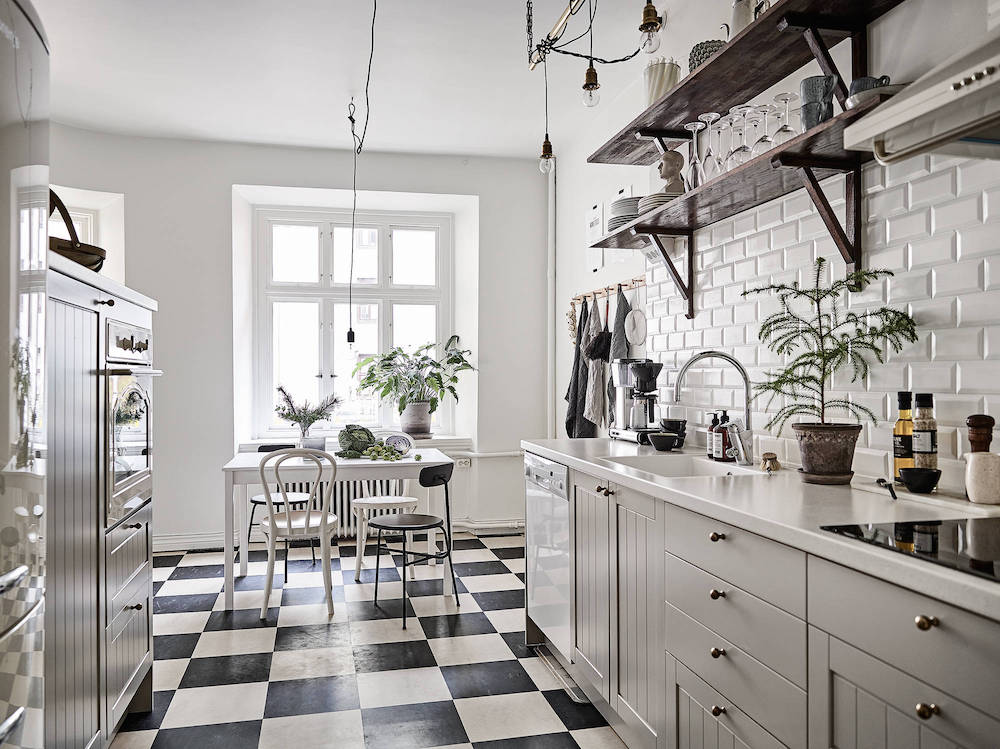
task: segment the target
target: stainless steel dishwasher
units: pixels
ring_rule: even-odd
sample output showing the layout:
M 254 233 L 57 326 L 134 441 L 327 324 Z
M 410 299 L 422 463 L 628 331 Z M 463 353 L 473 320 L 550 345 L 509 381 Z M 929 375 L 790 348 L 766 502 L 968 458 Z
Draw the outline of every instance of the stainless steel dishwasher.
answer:
M 571 654 L 571 585 L 572 573 L 570 507 L 567 482 L 568 470 L 562 465 L 526 452 L 524 457 L 526 498 L 526 605 L 528 618 L 544 634 L 550 645 L 569 661 Z

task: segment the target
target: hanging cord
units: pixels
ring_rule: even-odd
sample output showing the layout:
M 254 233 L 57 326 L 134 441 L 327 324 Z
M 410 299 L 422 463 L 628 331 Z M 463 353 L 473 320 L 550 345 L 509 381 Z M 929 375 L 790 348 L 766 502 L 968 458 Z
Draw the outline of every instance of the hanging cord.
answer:
M 527 0 L 526 7 L 526 24 L 528 44 L 528 59 L 530 64 L 537 53 L 537 61 L 544 60 L 549 51 L 585 59 L 602 64 L 615 64 L 625 62 L 637 56 L 641 50 L 637 48 L 634 52 L 626 56 L 613 59 L 607 59 L 593 56 L 592 45 L 589 54 L 582 54 L 565 48 L 591 33 L 597 10 L 597 0 L 594 0 L 592 5 L 589 9 L 589 23 L 587 28 L 577 36 L 563 42 L 561 40 L 565 30 L 556 39 L 551 39 L 546 35 L 536 44 L 533 37 L 533 9 L 531 0 Z
M 548 97 L 547 61 L 543 57 L 543 68 L 544 90 L 544 108 L 545 130 L 545 139 L 549 140 L 549 120 Z
M 377 0 L 373 0 L 370 41 L 370 52 L 367 69 L 365 87 L 365 120 L 361 135 L 357 135 L 355 114 L 356 107 L 352 96 L 348 108 L 348 119 L 350 123 L 353 149 L 352 204 L 351 227 L 351 245 L 349 271 L 349 302 L 348 306 L 349 320 L 349 326 L 347 336 L 348 343 L 355 343 L 355 334 L 353 327 L 353 273 L 356 241 L 355 236 L 357 201 L 357 169 L 358 157 L 362 152 L 370 119 L 370 97 L 369 92 L 375 43 L 375 30 L 377 11 Z

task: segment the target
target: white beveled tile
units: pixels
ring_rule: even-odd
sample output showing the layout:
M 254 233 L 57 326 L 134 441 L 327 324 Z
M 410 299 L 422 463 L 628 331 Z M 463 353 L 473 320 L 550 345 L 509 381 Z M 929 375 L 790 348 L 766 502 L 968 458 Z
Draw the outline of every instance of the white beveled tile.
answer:
M 320 648 L 280 651 L 273 653 L 269 677 L 271 681 L 276 681 L 344 675 L 354 673 L 355 667 L 352 648 L 347 646 L 340 647 Z
M 365 749 L 364 732 L 360 710 L 347 710 L 327 713 L 320 713 L 264 719 L 262 723 L 259 741 L 257 749 L 328 749 L 332 746 L 342 749 Z
M 277 628 L 271 627 L 252 629 L 222 630 L 202 633 L 191 657 L 197 658 L 273 652 Z
M 156 595 L 160 597 L 167 596 L 190 595 L 214 593 L 220 592 L 223 587 L 223 578 L 194 578 L 192 579 L 168 580 L 159 588 Z
M 110 749 L 151 749 L 152 745 L 157 733 L 156 729 L 143 731 L 120 732 L 115 738 L 111 745 Z
M 315 604 L 289 606 L 282 606 L 279 610 L 277 627 L 310 625 L 314 624 L 325 624 L 349 621 L 345 606 L 335 604 L 334 616 L 330 617 L 327 612 L 327 607 L 325 603 Z
M 469 592 L 474 593 L 509 590 L 517 590 L 525 587 L 518 577 L 512 573 L 507 574 L 475 575 L 464 577 L 462 581 Z
M 427 641 L 439 666 L 445 666 L 515 659 L 513 653 L 499 634 L 484 634 L 458 637 L 433 638 Z
M 484 612 L 496 630 L 501 633 L 510 632 L 517 632 L 524 631 L 526 626 L 525 617 L 525 611 L 522 607 L 515 609 L 502 609 Z
M 459 699 L 454 702 L 470 740 L 474 743 L 551 733 L 564 732 L 566 728 L 540 691 L 514 694 Z
M 161 725 L 162 729 L 235 722 L 259 720 L 263 718 L 268 686 L 267 682 L 255 682 L 255 683 L 180 689 L 174 693 Z
M 361 709 L 408 704 L 450 700 L 451 694 L 438 667 L 393 670 L 380 672 L 360 673 L 356 676 Z
M 233 596 L 234 600 L 233 605 L 234 610 L 247 609 L 260 609 L 263 601 L 263 590 L 253 590 L 249 591 L 234 591 Z M 268 607 L 271 608 L 280 606 L 281 600 L 281 588 L 277 588 L 272 590 L 268 603 Z M 224 593 L 220 593 L 213 609 L 217 611 L 225 610 Z
M 153 635 L 162 635 L 200 633 L 204 630 L 210 616 L 210 612 L 190 612 L 153 614 Z
M 155 660 L 152 669 L 153 691 L 172 691 L 177 689 L 191 659 L 185 658 L 175 659 Z
M 580 747 L 580 749 L 628 749 L 622 741 L 609 725 L 601 727 L 571 731 L 570 734 Z
M 368 620 L 353 621 L 350 623 L 351 643 L 355 646 L 362 645 L 419 640 L 425 639 L 422 630 L 419 626 L 411 624 L 407 629 L 402 629 L 401 620 L 394 619 Z
M 481 611 L 480 607 L 471 594 L 467 593 L 459 593 L 459 605 L 457 606 L 453 595 L 444 596 L 442 595 L 416 596 L 409 599 L 412 607 L 417 616 L 429 616 L 462 613 L 473 613 Z

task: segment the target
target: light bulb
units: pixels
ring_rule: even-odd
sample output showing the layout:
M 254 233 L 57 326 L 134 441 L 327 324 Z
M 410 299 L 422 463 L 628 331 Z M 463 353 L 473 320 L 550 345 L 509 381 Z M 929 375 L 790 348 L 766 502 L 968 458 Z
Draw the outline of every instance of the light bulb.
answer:
M 653 54 L 659 49 L 660 43 L 659 34 L 653 31 L 646 31 L 641 33 L 640 49 L 647 54 Z
M 542 174 L 549 174 L 553 170 L 554 166 L 554 157 L 541 157 L 539 160 L 539 169 Z
M 582 102 L 587 108 L 598 106 L 600 99 L 600 94 L 598 89 L 584 89 L 582 93 Z

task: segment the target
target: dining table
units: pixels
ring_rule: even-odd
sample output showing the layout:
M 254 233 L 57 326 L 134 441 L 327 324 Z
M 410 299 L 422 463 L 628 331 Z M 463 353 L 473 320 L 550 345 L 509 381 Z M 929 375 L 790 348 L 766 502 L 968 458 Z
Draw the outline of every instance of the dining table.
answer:
M 224 564 L 225 568 L 224 605 L 226 611 L 233 609 L 236 553 L 244 550 L 249 529 L 248 492 L 250 486 L 261 487 L 260 465 L 270 453 L 242 451 L 236 453 L 223 467 L 225 484 L 224 503 L 225 515 L 223 532 L 224 544 Z M 336 458 L 335 481 L 404 480 L 404 494 L 422 499 L 428 513 L 444 516 L 444 492 L 439 488 L 416 491 L 413 485 L 425 467 L 452 464 L 453 460 L 438 449 L 414 447 L 400 459 L 394 461 L 340 458 Z M 314 462 L 294 457 L 281 464 L 281 477 L 285 483 L 306 482 L 315 479 L 317 468 Z M 239 553 L 239 576 L 246 577 L 248 568 L 248 553 Z M 444 595 L 453 593 L 452 575 L 444 574 Z M 427 538 L 428 551 L 436 551 L 436 534 L 430 531 Z M 329 481 L 333 472 L 333 468 L 325 467 L 321 481 Z M 276 481 L 273 469 L 267 468 L 264 477 L 269 481 Z M 447 528 L 448 539 L 452 538 L 452 527 Z

